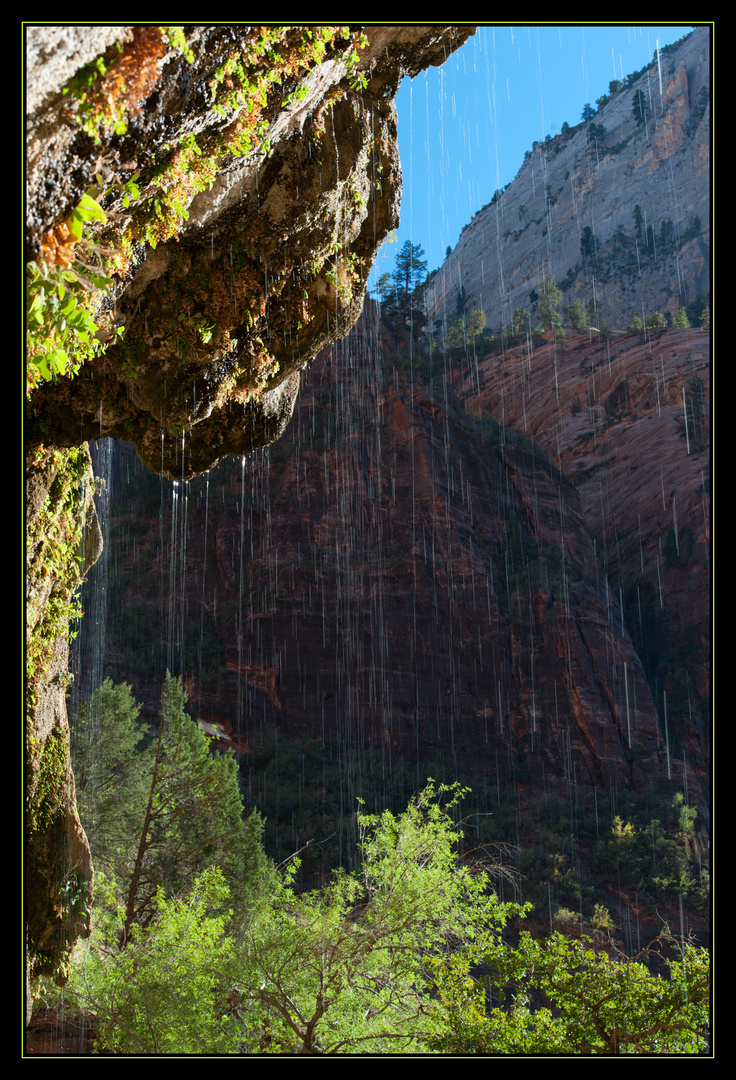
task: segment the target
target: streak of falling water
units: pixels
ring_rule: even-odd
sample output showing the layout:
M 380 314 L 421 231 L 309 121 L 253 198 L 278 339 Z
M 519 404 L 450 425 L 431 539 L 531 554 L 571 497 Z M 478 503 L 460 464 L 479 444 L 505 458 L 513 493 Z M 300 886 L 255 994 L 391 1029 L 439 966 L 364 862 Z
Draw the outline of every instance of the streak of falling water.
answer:
M 167 659 L 167 669 L 172 673 L 179 673 L 181 669 L 174 661 L 175 654 L 179 653 L 178 628 L 178 622 L 176 614 L 177 578 L 177 540 L 179 509 L 179 498 L 178 481 L 174 481 L 172 492 L 171 521 L 169 553 L 169 579 L 167 592 L 168 596 L 168 609 L 166 625 Z
M 241 459 L 240 510 L 239 580 L 238 599 L 235 611 L 235 630 L 237 645 L 237 697 L 236 730 L 240 735 L 243 729 L 243 705 L 244 689 L 242 680 L 243 660 L 243 566 L 244 544 L 245 510 L 245 455 Z
M 198 645 L 198 686 L 202 687 L 202 665 L 204 630 L 204 622 L 206 606 L 206 585 L 207 561 L 209 510 L 209 469 L 206 474 L 205 487 L 204 536 L 202 570 L 202 586 L 200 606 L 200 631 Z
M 104 682 L 106 667 L 108 596 L 107 585 L 110 556 L 110 512 L 114 495 L 112 459 L 114 443 L 110 438 L 89 442 L 93 475 L 101 481 L 95 484 L 94 502 L 102 535 L 102 550 L 99 560 L 91 569 L 80 593 L 81 603 L 84 613 L 80 626 L 82 633 L 70 650 L 73 658 L 72 665 L 76 670 L 71 699 L 75 709 L 83 699 L 89 699 L 92 692 Z
M 682 390 L 684 421 L 686 439 L 687 455 L 690 456 L 690 445 L 688 423 L 685 387 L 683 385 Z
M 663 705 L 665 730 L 666 750 L 668 780 L 671 779 L 670 756 L 668 727 L 667 706 L 667 696 L 666 691 L 663 691 Z

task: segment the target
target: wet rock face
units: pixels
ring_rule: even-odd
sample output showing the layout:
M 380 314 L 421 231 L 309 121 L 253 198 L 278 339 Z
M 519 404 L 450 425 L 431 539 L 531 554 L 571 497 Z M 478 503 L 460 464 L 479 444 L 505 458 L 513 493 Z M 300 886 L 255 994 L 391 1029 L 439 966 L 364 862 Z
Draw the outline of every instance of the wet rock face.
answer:
M 318 61 L 306 28 L 296 27 L 264 46 L 260 27 L 193 28 L 187 41 L 194 63 L 165 47 L 155 26 L 122 32 L 123 54 L 105 54 L 110 73 L 122 64 L 125 89 L 118 94 L 129 128 L 123 136 L 99 131 L 101 146 L 69 122 L 69 99 L 60 93 L 70 65 L 58 66 L 32 99 L 37 108 L 30 118 L 27 251 L 35 256 L 48 230 L 65 219 L 99 169 L 124 181 L 138 171 L 140 196 L 125 206 L 122 192 L 114 189 L 104 202 L 108 220 L 97 239 L 126 251 L 115 281 L 110 327 L 124 328 L 124 336 L 72 379 L 37 389 L 31 404 L 33 434 L 48 445 L 75 445 L 93 435 L 132 439 L 147 467 L 178 479 L 196 476 L 230 453 L 246 453 L 279 437 L 292 412 L 300 372 L 321 348 L 347 333 L 361 310 L 367 276 L 378 246 L 398 221 L 401 181 L 393 97 L 403 76 L 441 62 L 472 33 L 472 27 L 368 27 L 364 39 L 355 28 L 333 33 Z M 55 54 L 46 38 L 32 49 L 39 75 Z
M 511 348 L 502 359 L 497 355 L 482 358 L 470 371 L 456 372 L 452 383 L 461 401 L 474 416 L 490 415 L 525 430 L 549 453 L 562 472 L 573 482 L 587 529 L 596 541 L 597 562 L 623 612 L 661 719 L 668 716 L 668 736 L 679 757 L 678 770 L 682 770 L 683 752 L 707 791 L 709 769 L 710 661 L 710 524 L 709 491 L 710 334 L 706 331 L 694 328 L 616 336 L 603 342 L 595 335 L 568 331 L 565 344 L 546 344 L 534 350 L 531 378 L 526 347 Z
M 92 498 L 94 481 L 87 447 L 51 457 L 78 457 L 74 467 L 67 461 L 27 462 L 26 617 L 29 687 L 26 705 L 25 812 L 26 834 L 24 869 L 28 974 L 46 974 L 63 983 L 69 954 L 77 937 L 88 934 L 93 868 L 88 842 L 77 812 L 74 780 L 69 755 L 69 729 L 66 704 L 69 648 L 68 616 L 63 615 L 82 579 L 101 554 L 102 538 Z
M 70 214 L 99 175 L 106 222 L 87 226 L 74 256 L 95 268 L 102 248 L 113 287 L 97 297 L 95 319 L 107 334 L 122 327 L 125 336 L 74 377 L 39 386 L 29 403 L 27 433 L 41 455 L 104 435 L 132 440 L 148 468 L 179 479 L 196 476 L 230 453 L 246 454 L 277 439 L 291 418 L 301 371 L 323 346 L 347 333 L 360 312 L 368 273 L 379 243 L 397 223 L 401 184 L 393 98 L 402 77 L 441 62 L 474 31 L 466 27 L 383 27 L 369 30 L 364 40 L 357 28 L 328 28 L 316 47 L 317 28 L 199 27 L 188 29 L 183 52 L 168 46 L 157 27 L 29 27 L 27 46 L 27 260 L 49 249 L 49 236 Z M 89 847 L 78 818 L 69 756 L 66 702 L 68 634 L 66 625 L 49 645 L 42 672 L 30 676 L 26 792 L 30 829 L 26 858 L 28 971 L 63 978 L 66 955 L 85 928 L 93 875 Z M 68 603 L 73 589 L 28 548 L 28 634 L 53 600 Z M 54 471 L 29 466 L 27 496 L 28 526 L 45 502 L 63 502 L 53 494 Z M 83 574 L 99 555 L 99 532 L 90 499 L 91 476 L 79 511 L 90 516 L 79 553 Z M 74 92 L 75 79 L 93 108 L 85 112 Z M 136 176 L 138 192 L 123 186 Z
M 193 711 L 227 721 L 253 749 L 271 724 L 294 741 L 311 738 L 392 759 L 426 763 L 475 780 L 504 783 L 512 776 L 532 786 L 578 784 L 639 789 L 666 776 L 665 752 L 656 709 L 641 661 L 598 557 L 578 491 L 527 439 L 500 436 L 487 412 L 481 422 L 470 417 L 453 391 L 382 371 L 375 308 L 370 302 L 346 341 L 320 356 L 304 381 L 293 419 L 279 444 L 249 460 L 224 462 L 210 478 L 209 498 L 200 479 L 189 488 L 186 539 L 159 533 L 160 497 L 152 490 L 150 520 L 140 508 L 136 522 L 138 563 L 113 603 L 131 625 L 148 628 L 153 641 L 177 639 L 178 623 L 161 626 L 157 612 L 186 612 L 186 623 L 205 631 L 184 662 Z M 120 637 L 109 641 L 113 679 L 133 681 L 138 699 L 157 701 L 159 674 L 140 662 L 128 666 L 122 615 Z M 157 594 L 161 564 L 173 567 L 174 598 Z M 120 483 L 141 484 L 120 468 Z M 186 573 L 178 553 L 186 545 Z M 204 656 L 218 657 L 209 671 Z M 127 561 L 123 545 L 115 558 Z

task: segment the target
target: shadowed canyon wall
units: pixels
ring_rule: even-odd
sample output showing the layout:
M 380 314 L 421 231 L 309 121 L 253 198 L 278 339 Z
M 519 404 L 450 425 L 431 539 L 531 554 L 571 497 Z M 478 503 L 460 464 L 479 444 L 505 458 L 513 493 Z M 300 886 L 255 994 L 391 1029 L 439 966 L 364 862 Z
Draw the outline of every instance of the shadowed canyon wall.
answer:
M 613 351 L 584 335 L 564 348 L 542 345 L 531 357 L 548 408 L 559 408 L 558 422 L 527 404 L 527 422 L 541 428 L 536 441 L 506 420 L 502 427 L 487 409 L 489 396 L 503 388 L 519 403 L 531 360 L 526 347 L 507 352 L 499 374 L 495 357 L 428 385 L 394 373 L 383 357 L 376 306 L 368 303 L 354 331 L 305 373 L 294 417 L 280 442 L 254 456 L 222 463 L 208 476 L 174 487 L 144 472 L 129 446 L 116 448 L 110 475 L 115 504 L 107 552 L 106 675 L 127 682 L 153 722 L 165 666 L 175 664 L 183 673 L 193 715 L 219 730 L 241 755 L 241 772 L 250 805 L 268 806 L 287 848 L 330 833 L 327 822 L 349 817 L 356 795 L 385 804 L 394 775 L 412 788 L 423 775 L 462 780 L 495 798 L 510 797 L 522 818 L 540 797 L 570 799 L 573 792 L 638 792 L 664 807 L 685 788 L 707 822 L 709 802 L 708 527 L 704 452 L 688 454 L 676 420 L 678 403 L 648 398 L 614 421 L 602 408 L 611 389 L 633 378 L 644 362 L 638 334 L 619 341 Z M 603 422 L 596 442 L 568 433 L 562 471 L 542 446 L 543 436 L 578 421 L 569 401 L 595 377 Z M 668 370 L 699 371 L 707 388 L 707 333 L 672 330 L 649 342 Z M 676 486 L 677 544 L 671 539 L 672 503 L 661 506 L 661 479 Z M 548 382 L 554 356 L 558 365 L 561 407 Z M 631 476 L 638 471 L 646 500 L 631 500 Z M 636 426 L 650 430 L 645 445 L 631 437 Z M 87 677 L 83 653 L 78 674 L 80 691 Z M 625 448 L 612 455 L 610 440 L 618 438 Z M 342 857 L 354 857 L 345 838 Z

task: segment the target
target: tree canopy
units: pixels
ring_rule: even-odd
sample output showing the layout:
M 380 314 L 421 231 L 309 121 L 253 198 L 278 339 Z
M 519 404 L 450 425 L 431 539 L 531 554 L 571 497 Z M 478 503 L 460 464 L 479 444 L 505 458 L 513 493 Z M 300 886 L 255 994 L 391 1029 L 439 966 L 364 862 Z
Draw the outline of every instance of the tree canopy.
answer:
M 358 812 L 361 865 L 353 874 L 339 869 L 324 887 L 305 893 L 294 888 L 296 860 L 283 867 L 266 866 L 238 919 L 233 877 L 214 864 L 204 868 L 171 895 L 159 884 L 143 918 L 126 927 L 127 909 L 114 883 L 101 876 L 97 914 L 89 942 L 79 944 L 68 993 L 96 1015 L 101 1048 L 118 1053 L 306 1054 L 389 1053 L 517 1054 L 522 1053 L 625 1054 L 700 1053 L 708 1046 L 709 961 L 707 951 L 663 933 L 636 957 L 627 957 L 612 939 L 571 939 L 557 932 L 543 939 L 522 923 L 517 945 L 510 944 L 505 928 L 526 916 L 530 905 L 500 902 L 494 890 L 498 868 L 488 859 L 461 857 L 462 822 L 456 820 L 464 789 L 429 782 L 401 814 Z M 170 720 L 179 717 L 180 689 L 174 680 L 167 706 Z M 650 969 L 658 959 L 661 974 Z
M 594 1055 L 696 1053 L 708 1049 L 710 984 L 708 951 L 672 937 L 666 929 L 632 959 L 610 940 L 569 939 L 557 931 L 542 941 L 523 929 L 515 949 L 497 938 L 475 943 L 472 948 L 434 965 L 437 972 L 435 1007 L 445 1022 L 444 1034 L 429 1040 L 434 1048 L 446 1053 L 496 1054 L 501 1053 Z M 482 964 L 494 973 L 483 978 L 470 976 L 471 964 Z M 658 958 L 665 974 L 653 974 L 649 966 Z M 494 1005 L 485 1007 L 489 992 Z M 535 1006 L 540 997 L 545 1004 Z
M 221 868 L 240 910 L 247 904 L 250 889 L 266 862 L 260 846 L 262 824 L 257 814 L 244 821 L 234 754 L 211 753 L 211 739 L 185 711 L 187 697 L 180 680 L 167 673 L 162 691 L 158 733 L 151 742 L 136 721 L 139 710 L 127 685 L 114 686 L 108 679 L 82 707 L 73 723 L 76 770 L 80 783 L 79 814 L 88 836 L 95 863 L 117 887 L 124 900 L 125 917 L 120 936 L 124 943 L 136 923 L 145 926 L 156 917 L 159 889 L 165 898 L 184 894 L 204 870 L 215 865 Z
M 405 315 L 408 313 L 411 295 L 425 279 L 427 270 L 427 261 L 422 258 L 424 251 L 421 245 L 415 245 L 408 239 L 397 255 L 393 277 L 398 301 L 402 311 Z
M 555 329 L 561 325 L 562 319 L 558 309 L 562 299 L 562 292 L 557 286 L 553 277 L 548 276 L 543 278 L 539 288 L 539 294 L 537 302 L 537 309 L 545 329 L 550 330 Z

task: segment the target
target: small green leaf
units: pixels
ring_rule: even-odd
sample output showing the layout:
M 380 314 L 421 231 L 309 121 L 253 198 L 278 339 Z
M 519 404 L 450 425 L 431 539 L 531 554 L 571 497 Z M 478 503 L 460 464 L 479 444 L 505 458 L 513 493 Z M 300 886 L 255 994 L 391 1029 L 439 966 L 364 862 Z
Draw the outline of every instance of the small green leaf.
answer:
M 104 211 L 96 201 L 85 193 L 80 201 L 75 212 L 79 214 L 83 220 L 95 220 L 106 221 L 106 215 Z

